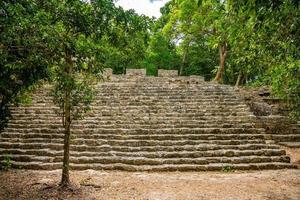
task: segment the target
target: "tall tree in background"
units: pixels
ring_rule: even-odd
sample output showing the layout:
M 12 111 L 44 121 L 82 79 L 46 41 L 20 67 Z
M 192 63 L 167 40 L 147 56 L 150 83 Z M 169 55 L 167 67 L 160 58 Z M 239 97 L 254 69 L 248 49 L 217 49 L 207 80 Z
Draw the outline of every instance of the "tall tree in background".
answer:
M 180 58 L 176 51 L 175 44 L 172 43 L 169 39 L 159 32 L 152 34 L 148 48 L 146 52 L 146 57 L 144 61 L 144 65 L 147 69 L 147 73 L 150 75 L 157 75 L 157 70 L 160 69 L 177 69 L 179 68 Z
M 232 84 L 237 86 L 245 84 L 262 84 L 271 86 L 274 94 L 288 100 L 292 106 L 293 110 L 299 110 L 299 102 L 300 96 L 299 91 L 299 34 L 299 12 L 299 0 L 284 0 L 276 1 L 272 0 L 262 1 L 258 0 L 244 1 L 236 1 L 228 0 L 224 1 L 212 0 L 174 0 L 167 4 L 169 12 L 161 16 L 165 23 L 162 29 L 164 34 L 172 40 L 178 41 L 176 47 L 177 51 L 180 50 L 181 60 L 188 61 L 183 71 L 194 72 L 192 63 L 198 63 L 203 54 L 206 59 L 201 59 L 203 64 L 208 59 L 208 70 L 214 72 L 215 76 L 214 81 Z M 205 68 L 199 63 L 197 67 Z M 183 67 L 185 62 L 181 62 Z M 217 67 L 213 68 L 219 62 Z M 203 52 L 211 52 L 206 54 Z
M 120 7 L 115 10 L 119 13 L 114 19 L 114 21 L 111 25 L 111 31 L 109 35 L 103 39 L 103 43 L 106 47 L 106 58 L 105 65 L 113 69 L 114 73 L 119 74 L 126 74 L 126 68 L 142 68 L 142 63 L 145 58 L 145 54 L 149 41 L 151 28 L 153 21 L 152 19 L 146 16 L 142 15 L 140 16 L 132 10 L 125 11 Z
M 225 68 L 225 64 L 228 52 L 227 31 L 228 23 L 229 19 L 225 14 L 226 12 L 225 5 L 221 2 L 213 0 L 197 1 L 199 0 L 179 0 L 173 5 L 169 20 L 163 30 L 166 34 L 175 39 L 181 42 L 183 52 L 182 53 L 182 66 L 184 66 L 186 61 L 186 57 L 189 53 L 188 51 L 191 45 L 201 40 L 205 41 L 206 45 L 213 49 L 219 49 L 219 66 L 216 75 L 215 80 L 220 83 Z M 179 70 L 183 72 L 183 69 Z

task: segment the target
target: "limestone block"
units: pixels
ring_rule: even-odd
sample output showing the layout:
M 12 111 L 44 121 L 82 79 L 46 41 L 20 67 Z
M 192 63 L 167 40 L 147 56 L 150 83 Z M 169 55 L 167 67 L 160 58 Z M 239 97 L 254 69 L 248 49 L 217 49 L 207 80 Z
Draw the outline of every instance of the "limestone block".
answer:
M 110 79 L 112 75 L 112 69 L 110 68 L 104 68 L 103 73 L 103 78 L 106 79 Z
M 158 76 L 161 77 L 177 77 L 178 75 L 178 70 L 167 70 L 159 69 L 158 72 Z
M 200 81 L 204 81 L 204 77 L 195 75 L 191 75 L 190 78 L 191 81 L 192 79 L 192 82 Z
M 146 76 L 146 69 L 126 69 L 126 76 L 139 76 L 141 77 Z

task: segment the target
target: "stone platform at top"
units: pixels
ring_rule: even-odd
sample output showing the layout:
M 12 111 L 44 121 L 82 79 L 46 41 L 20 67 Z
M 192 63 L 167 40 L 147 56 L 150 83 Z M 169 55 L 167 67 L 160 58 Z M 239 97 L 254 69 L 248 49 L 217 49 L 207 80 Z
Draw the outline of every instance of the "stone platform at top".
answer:
M 146 69 L 126 69 L 126 74 L 118 74 L 120 75 L 113 74 L 113 70 L 110 68 L 105 68 L 103 72 L 104 81 L 105 80 L 111 80 L 122 79 L 120 80 L 129 79 L 137 79 L 142 78 L 157 79 L 160 77 L 164 77 L 170 80 L 168 81 L 171 82 L 183 82 L 181 81 L 188 83 L 199 83 L 204 81 L 204 77 L 196 75 L 186 76 L 179 76 L 178 74 L 178 70 L 169 70 L 159 69 L 158 72 L 158 76 L 148 76 L 146 73 Z

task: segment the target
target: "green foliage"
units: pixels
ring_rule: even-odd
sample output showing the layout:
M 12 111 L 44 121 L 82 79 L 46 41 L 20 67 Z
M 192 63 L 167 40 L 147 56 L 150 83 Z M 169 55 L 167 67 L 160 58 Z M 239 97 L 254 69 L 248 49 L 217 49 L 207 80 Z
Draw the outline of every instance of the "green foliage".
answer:
M 138 15 L 131 10 L 125 11 L 121 8 L 117 8 L 118 15 L 114 19 L 110 26 L 112 30 L 107 36 L 102 39 L 101 43 L 103 47 L 105 46 L 103 53 L 105 67 L 112 68 L 115 74 L 125 74 L 127 68 L 142 68 L 142 63 L 145 57 L 145 52 L 148 45 L 150 32 L 149 31 L 151 26 L 153 22 L 150 18 L 143 15 L 141 16 Z
M 87 80 L 82 83 L 78 83 L 75 77 L 90 77 L 94 74 L 98 79 L 102 68 L 107 67 L 113 68 L 115 73 L 123 73 L 127 67 L 138 68 L 142 66 L 143 61 L 149 39 L 149 32 L 152 21 L 153 20 L 145 16 L 139 16 L 131 10 L 126 12 L 121 8 L 116 8 L 112 0 L 94 0 L 89 3 L 79 0 L 73 1 L 61 0 L 41 1 L 37 0 L 23 1 L 4 0 L 0 2 L 0 57 L 1 61 L 0 66 L 0 128 L 2 128 L 7 121 L 9 116 L 8 104 L 27 100 L 24 95 L 28 89 L 42 79 L 48 80 L 51 77 L 59 85 L 66 80 L 56 78 L 62 75 L 66 65 L 66 51 L 74 60 L 74 65 L 73 72 L 77 75 L 68 78 L 74 79 L 73 82 L 72 90 L 78 88 L 82 91 L 83 85 Z M 89 97 L 90 92 L 85 91 Z M 87 82 L 86 86 L 92 85 Z M 79 93 L 74 90 L 74 94 Z M 56 92 L 56 97 L 59 93 L 60 92 Z M 85 98 L 81 99 L 86 102 Z M 56 89 L 62 88 L 58 86 Z M 77 99 L 77 102 L 82 101 Z
M 144 63 L 143 64 L 144 68 L 146 68 L 146 72 L 147 76 L 157 76 L 158 74 L 158 69 L 156 65 L 152 63 L 146 62 Z
M 89 106 L 93 99 L 94 95 L 94 91 L 92 86 L 93 82 L 87 79 L 83 80 L 80 78 L 71 80 L 71 83 L 67 83 L 62 77 L 56 77 L 55 80 L 56 83 L 53 91 L 52 94 L 54 98 L 54 102 L 58 105 L 61 110 L 57 113 L 61 116 L 64 116 L 65 110 L 65 93 L 66 87 L 70 88 L 71 92 L 71 112 L 72 120 L 75 119 L 80 119 L 84 116 L 82 115 L 91 109 L 90 108 Z
M 49 74 L 46 66 L 48 61 L 44 59 L 46 54 L 51 52 L 46 51 L 43 45 L 44 41 L 42 35 L 46 32 L 48 28 L 45 24 L 44 16 L 41 12 L 37 12 L 39 6 L 31 1 L 18 1 L 4 0 L 0 2 L 0 85 L 0 130 L 4 127 L 9 115 L 8 105 L 16 101 L 18 96 L 25 92 L 31 85 L 35 84 L 38 80 L 47 78 Z
M 160 33 L 156 33 L 151 37 L 149 45 L 146 53 L 146 57 L 143 64 L 144 66 L 147 70 L 147 74 L 156 76 L 157 74 L 157 70 L 160 69 L 179 69 L 180 62 L 180 58 L 177 52 L 174 44 L 172 44 L 170 40 Z
M 102 68 L 107 67 L 113 68 L 114 73 L 125 73 L 126 68 L 137 68 L 146 67 L 148 75 L 157 75 L 157 69 L 179 69 L 182 75 L 189 75 L 194 74 L 206 76 L 210 79 L 216 74 L 220 59 L 219 54 L 219 47 L 226 45 L 228 52 L 225 63 L 223 82 L 231 84 L 271 85 L 275 95 L 285 99 L 289 102 L 295 114 L 299 113 L 299 88 L 300 30 L 299 1 L 286 0 L 276 1 L 255 1 L 173 0 L 168 2 L 161 10 L 162 16 L 156 21 L 145 16 L 139 16 L 131 10 L 125 11 L 121 8 L 116 8 L 112 0 L 94 0 L 89 3 L 80 0 L 70 1 L 64 0 L 38 1 L 40 0 L 24 1 L 2 0 L 0 4 L 0 104 L 0 128 L 7 121 L 9 113 L 8 105 L 15 102 L 30 103 L 24 95 L 28 89 L 42 79 L 48 79 L 52 75 L 57 83 L 56 92 L 57 101 L 62 101 L 63 90 L 62 86 L 67 86 L 71 88 L 74 99 L 72 106 L 76 108 L 82 101 L 86 105 L 91 101 L 92 90 L 83 90 L 92 84 L 87 80 L 96 75 L 93 79 L 98 78 Z M 63 76 L 66 64 L 66 51 L 74 62 L 72 77 Z
M 183 75 L 197 74 L 211 77 L 220 70 L 221 62 L 222 57 L 225 61 L 225 69 L 222 73 L 222 83 L 240 85 L 270 85 L 273 90 L 273 94 L 288 101 L 293 111 L 293 115 L 297 116 L 300 110 L 299 101 L 300 96 L 299 91 L 300 28 L 300 12 L 299 1 L 286 0 L 276 1 L 243 1 L 185 0 L 171 0 L 162 10 L 163 16 L 158 20 L 156 25 L 170 41 L 176 41 L 176 50 L 179 54 L 181 58 L 181 69 Z M 221 55 L 217 48 L 225 50 L 226 54 Z
M 11 155 L 4 155 L 4 158 L 2 162 L 1 163 L 1 167 L 2 169 L 7 171 L 7 170 L 11 169 L 12 165 L 11 159 Z
M 55 103 L 61 108 L 59 113 L 62 117 L 65 130 L 65 155 L 68 155 L 71 121 L 83 117 L 83 113 L 87 112 L 94 95 L 93 89 L 96 82 L 101 76 L 103 67 L 111 67 L 118 71 L 121 65 L 123 73 L 127 66 L 139 67 L 144 59 L 149 37 L 150 24 L 152 20 L 147 17 L 138 15 L 131 10 L 127 12 L 120 8 L 116 8 L 112 0 L 95 0 L 89 1 L 75 0 L 71 1 L 65 0 L 58 0 L 42 1 L 38 0 L 24 1 L 5 0 L 0 2 L 0 25 L 0 57 L 1 61 L 0 88 L 0 97 L 1 125 L 7 121 L 8 105 L 21 96 L 23 101 L 27 90 L 41 79 L 49 79 L 54 85 L 53 93 Z M 68 175 L 68 156 L 64 156 L 62 184 L 69 184 Z
M 289 107 L 291 111 L 290 116 L 293 119 L 297 119 L 300 115 L 300 64 L 300 60 L 291 60 L 285 65 L 286 64 L 276 66 L 271 73 L 272 80 L 272 89 L 276 95 L 282 98 L 287 100 Z
M 228 173 L 233 172 L 234 172 L 234 170 L 232 166 L 227 165 L 222 167 L 222 172 Z

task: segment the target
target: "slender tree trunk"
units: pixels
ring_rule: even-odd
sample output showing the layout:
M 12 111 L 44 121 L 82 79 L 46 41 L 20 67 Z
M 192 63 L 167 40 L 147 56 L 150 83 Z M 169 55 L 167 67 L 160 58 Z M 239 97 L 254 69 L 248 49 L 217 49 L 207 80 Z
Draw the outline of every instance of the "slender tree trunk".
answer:
M 240 69 L 239 73 L 235 86 L 236 87 L 238 87 L 240 84 L 242 77 L 242 72 Z
M 64 151 L 63 164 L 62 173 L 61 186 L 66 187 L 70 185 L 69 172 L 69 158 L 70 142 L 70 138 L 71 112 L 71 88 L 69 84 L 67 84 L 64 100 L 64 130 Z M 72 57 L 71 55 L 67 53 L 66 58 L 67 63 L 66 72 L 66 76 L 70 76 L 72 72 L 73 64 Z
M 186 45 L 185 43 L 184 49 L 182 61 L 182 63 L 179 70 L 179 75 L 182 76 L 183 74 L 184 69 L 187 65 L 188 59 L 189 48 L 191 41 L 188 41 Z
M 180 66 L 179 75 L 182 76 L 183 75 L 183 71 L 186 65 L 187 59 L 187 51 L 186 49 L 183 56 L 182 65 Z
M 220 53 L 220 65 L 218 71 L 214 80 L 215 81 L 219 83 L 222 79 L 222 76 L 224 72 L 225 68 L 225 64 L 227 53 L 227 44 L 225 43 L 221 45 L 220 45 L 219 49 Z

